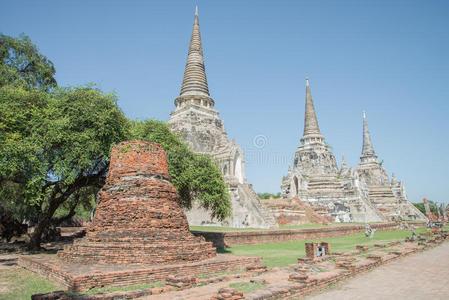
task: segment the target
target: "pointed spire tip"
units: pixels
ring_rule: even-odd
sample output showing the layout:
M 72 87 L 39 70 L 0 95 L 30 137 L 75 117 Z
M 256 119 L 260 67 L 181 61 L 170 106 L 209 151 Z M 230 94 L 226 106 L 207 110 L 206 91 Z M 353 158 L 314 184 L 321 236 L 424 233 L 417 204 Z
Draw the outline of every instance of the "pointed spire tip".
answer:
M 196 5 L 195 10 L 195 15 L 194 20 L 187 58 L 184 75 L 184 77 L 181 89 L 180 96 L 193 95 L 207 96 L 208 97 L 210 96 L 208 88 L 204 64 L 204 60 L 202 48 L 200 30 L 199 25 L 198 8 Z

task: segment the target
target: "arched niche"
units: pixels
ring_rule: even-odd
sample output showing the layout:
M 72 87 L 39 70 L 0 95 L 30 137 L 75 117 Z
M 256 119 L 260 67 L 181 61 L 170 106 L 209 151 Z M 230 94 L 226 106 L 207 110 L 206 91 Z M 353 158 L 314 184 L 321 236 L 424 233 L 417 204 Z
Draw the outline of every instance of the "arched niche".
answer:
M 299 184 L 297 176 L 294 176 L 293 179 L 293 190 L 294 196 L 298 196 L 299 192 Z
M 228 167 L 226 163 L 223 168 L 223 172 L 222 170 L 223 175 L 228 175 Z
M 243 183 L 244 182 L 243 175 L 242 159 L 241 155 L 239 151 L 238 150 L 235 154 L 233 162 L 234 168 L 233 167 L 234 173 L 233 175 L 238 179 L 239 183 Z

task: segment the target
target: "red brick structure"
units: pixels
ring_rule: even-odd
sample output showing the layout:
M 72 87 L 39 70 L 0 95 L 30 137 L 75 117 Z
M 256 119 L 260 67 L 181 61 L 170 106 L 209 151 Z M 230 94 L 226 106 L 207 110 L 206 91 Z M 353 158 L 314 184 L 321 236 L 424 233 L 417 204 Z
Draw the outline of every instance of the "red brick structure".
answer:
M 314 260 L 320 257 L 329 255 L 331 250 L 330 244 L 327 242 L 322 242 L 318 243 L 305 243 L 305 249 L 307 258 Z
M 115 264 L 169 264 L 207 259 L 216 256 L 216 251 L 211 242 L 206 242 L 204 237 L 194 235 L 190 233 L 186 216 L 178 203 L 179 195 L 171 182 L 165 152 L 160 146 L 155 143 L 139 141 L 128 141 L 119 144 L 112 149 L 109 173 L 104 186 L 98 194 L 98 206 L 93 221 L 89 226 L 85 237 L 74 241 L 73 245 L 67 245 L 57 256 L 66 261 L 80 263 Z

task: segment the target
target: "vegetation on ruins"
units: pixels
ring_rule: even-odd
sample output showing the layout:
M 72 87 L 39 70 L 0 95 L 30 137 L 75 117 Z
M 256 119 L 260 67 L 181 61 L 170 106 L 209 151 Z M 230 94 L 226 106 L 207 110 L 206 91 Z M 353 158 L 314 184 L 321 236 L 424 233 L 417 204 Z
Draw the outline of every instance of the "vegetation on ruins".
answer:
M 41 240 L 55 227 L 81 211 L 86 216 L 95 204 L 95 195 L 104 183 L 109 164 L 110 151 L 114 145 L 124 140 L 139 139 L 157 142 L 167 150 L 169 169 L 174 185 L 180 192 L 182 205 L 190 208 L 193 199 L 199 199 L 201 205 L 210 209 L 215 217 L 221 219 L 227 216 L 230 210 L 229 196 L 220 171 L 210 157 L 193 153 L 165 123 L 156 121 L 130 121 L 117 106 L 117 96 L 103 92 L 93 86 L 75 87 L 57 87 L 54 77 L 55 71 L 52 62 L 40 53 L 27 37 L 13 38 L 1 34 L 0 42 L 0 205 L 4 214 L 11 216 L 20 223 L 26 221 L 36 225 L 29 245 L 34 249 L 39 248 Z

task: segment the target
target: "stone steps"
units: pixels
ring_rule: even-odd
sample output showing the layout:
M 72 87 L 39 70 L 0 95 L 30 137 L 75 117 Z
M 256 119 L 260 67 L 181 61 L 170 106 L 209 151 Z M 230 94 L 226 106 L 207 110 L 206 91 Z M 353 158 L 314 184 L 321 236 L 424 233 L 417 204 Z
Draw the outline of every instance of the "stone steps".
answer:
M 241 186 L 244 193 L 251 199 L 258 204 L 259 211 L 262 217 L 266 223 L 268 228 L 277 228 L 278 224 L 275 218 L 271 212 L 264 204 L 260 199 L 253 189 L 249 184 L 246 183 L 238 185 Z

